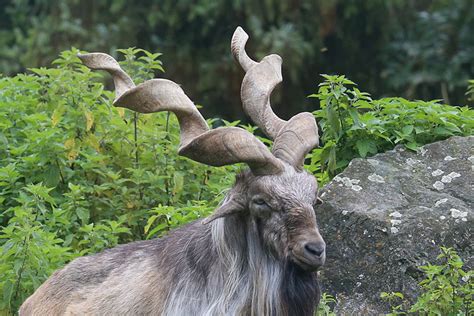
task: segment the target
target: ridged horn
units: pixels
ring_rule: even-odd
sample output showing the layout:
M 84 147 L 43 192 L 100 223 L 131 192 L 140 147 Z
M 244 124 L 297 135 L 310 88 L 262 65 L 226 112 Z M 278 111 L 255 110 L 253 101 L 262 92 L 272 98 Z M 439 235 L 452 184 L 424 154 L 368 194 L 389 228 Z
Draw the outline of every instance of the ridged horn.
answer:
M 111 56 L 107 54 L 101 53 L 90 53 L 86 54 L 77 54 L 78 58 L 81 59 L 82 63 L 91 69 L 96 70 L 104 70 L 109 72 L 112 76 L 114 81 L 115 89 L 116 94 L 115 99 L 116 100 L 124 93 L 135 86 L 134 82 L 126 72 L 122 70 L 118 62 Z
M 270 97 L 273 90 L 282 80 L 282 75 L 281 70 L 282 60 L 280 56 L 273 54 L 266 56 L 258 63 L 249 58 L 245 51 L 245 45 L 249 37 L 241 27 L 237 27 L 233 35 L 231 48 L 234 56 L 246 73 L 242 81 L 241 92 L 242 104 L 245 112 L 260 129 L 270 138 L 274 140 L 273 155 L 299 169 L 302 169 L 305 155 L 313 148 L 318 145 L 319 139 L 317 126 L 314 118 L 311 113 L 306 112 L 296 115 L 287 121 L 281 119 L 273 112 L 270 102 Z
M 234 56 L 245 71 L 247 71 L 253 66 L 258 64 L 248 56 L 246 52 L 245 47 L 247 41 L 249 37 L 247 33 L 239 26 L 236 29 L 231 40 L 231 50 Z
M 234 127 L 226 127 L 210 130 L 205 120 L 192 102 L 177 83 L 165 79 L 152 79 L 121 93 L 114 102 L 115 106 L 128 108 L 134 111 L 145 113 L 164 111 L 171 111 L 177 116 L 180 126 L 180 145 L 178 153 L 198 162 L 213 166 L 222 166 L 241 162 L 247 163 L 254 174 L 259 175 L 275 174 L 281 172 L 283 167 L 280 161 L 271 154 L 267 147 L 252 134 L 243 129 Z M 108 64 L 102 65 L 95 58 L 94 68 L 109 70 L 111 56 L 103 58 Z M 122 80 L 123 70 L 119 73 L 115 67 L 110 73 L 115 77 L 118 73 L 122 77 L 113 80 Z
M 231 49 L 234 56 L 246 73 L 242 82 L 241 91 L 241 98 L 244 111 L 252 120 L 269 138 L 274 139 L 285 122 L 275 115 L 270 104 L 270 95 L 274 88 L 282 81 L 281 66 L 282 61 L 280 56 L 276 55 L 271 55 L 267 56 L 259 63 L 256 62 L 249 58 L 245 50 L 245 45 L 249 37 L 247 33 L 240 27 L 237 27 L 233 35 Z
M 280 131 L 275 139 L 272 151 L 275 157 L 287 162 L 298 169 L 302 170 L 305 157 L 311 150 L 319 145 L 318 127 L 313 115 L 308 112 L 302 112 L 292 117 Z

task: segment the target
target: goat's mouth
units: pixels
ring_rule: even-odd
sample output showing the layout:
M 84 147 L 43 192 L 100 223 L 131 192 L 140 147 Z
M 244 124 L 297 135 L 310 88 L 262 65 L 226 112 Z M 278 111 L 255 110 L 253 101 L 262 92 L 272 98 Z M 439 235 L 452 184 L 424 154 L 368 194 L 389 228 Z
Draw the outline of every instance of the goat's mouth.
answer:
M 303 270 L 311 272 L 318 270 L 320 267 L 324 265 L 326 257 L 324 252 L 321 256 L 317 257 L 313 257 L 309 258 L 303 255 L 298 254 L 296 251 L 291 251 L 290 254 L 290 260 L 303 269 Z

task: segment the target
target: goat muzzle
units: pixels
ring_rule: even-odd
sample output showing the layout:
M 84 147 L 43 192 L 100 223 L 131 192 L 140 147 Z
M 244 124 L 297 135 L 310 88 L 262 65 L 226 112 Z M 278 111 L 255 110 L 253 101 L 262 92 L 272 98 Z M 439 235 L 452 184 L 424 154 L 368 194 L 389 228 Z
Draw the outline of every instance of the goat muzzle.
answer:
M 318 236 L 310 238 L 306 238 L 298 242 L 296 246 L 291 250 L 291 256 L 293 261 L 299 266 L 303 269 L 307 271 L 314 271 L 321 267 L 325 263 L 326 257 L 326 244 L 322 238 L 318 233 Z

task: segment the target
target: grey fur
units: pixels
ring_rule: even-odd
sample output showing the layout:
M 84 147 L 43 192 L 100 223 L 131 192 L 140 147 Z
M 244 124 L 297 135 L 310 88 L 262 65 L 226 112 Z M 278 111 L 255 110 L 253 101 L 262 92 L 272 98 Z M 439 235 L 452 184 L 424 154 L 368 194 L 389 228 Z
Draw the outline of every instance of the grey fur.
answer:
M 71 314 L 110 315 L 312 315 L 319 298 L 316 269 L 324 260 L 310 267 L 298 261 L 293 253 L 301 241 L 322 240 L 316 226 L 316 219 L 312 205 L 315 201 L 317 188 L 314 177 L 305 172 L 299 172 L 287 165 L 282 175 L 256 176 L 247 171 L 238 176 L 234 187 L 229 191 L 224 204 L 237 197 L 245 197 L 247 206 L 232 215 L 217 219 L 206 225 L 198 221 L 170 232 L 165 238 L 137 242 L 116 247 L 95 255 L 78 258 L 51 276 L 21 307 L 19 315 L 66 315 Z M 272 206 L 269 214 L 252 206 L 252 198 L 264 195 Z

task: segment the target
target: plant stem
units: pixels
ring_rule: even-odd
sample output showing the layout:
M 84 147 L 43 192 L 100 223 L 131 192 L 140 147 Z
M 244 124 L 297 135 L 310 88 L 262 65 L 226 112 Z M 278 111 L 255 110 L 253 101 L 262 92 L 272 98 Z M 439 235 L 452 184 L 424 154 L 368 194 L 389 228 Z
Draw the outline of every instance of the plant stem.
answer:
M 139 164 L 138 144 L 138 131 L 137 127 L 138 113 L 134 112 L 134 139 L 135 155 L 134 168 L 137 169 Z
M 15 288 L 15 293 L 13 297 L 14 302 L 17 299 L 21 281 L 24 268 L 26 260 L 26 252 L 27 254 L 29 244 L 27 243 L 28 237 L 29 236 L 25 236 L 22 244 L 22 248 L 24 248 L 23 253 L 24 255 L 21 266 L 18 272 L 18 277 L 16 281 Z
M 199 201 L 201 198 L 201 194 L 202 196 L 203 189 L 206 185 L 210 172 L 208 169 L 206 169 L 201 185 L 199 190 L 197 200 Z
M 62 184 L 64 185 L 66 184 L 65 181 L 64 177 L 61 170 L 61 167 L 60 167 L 58 159 L 55 160 L 58 168 Z
M 27 253 L 29 245 L 30 244 L 26 242 L 30 239 L 28 234 L 27 236 L 25 236 L 22 244 L 24 257 L 23 258 L 21 266 L 18 272 L 18 279 L 16 280 L 15 289 L 15 293 L 13 297 L 13 301 L 17 299 L 23 272 L 27 257 Z M 34 217 L 34 222 L 36 222 L 38 218 L 38 212 L 36 209 L 35 219 Z M 38 204 L 41 201 L 38 201 L 36 197 L 35 199 Z
M 134 169 L 138 169 L 139 167 L 139 155 L 138 136 L 138 126 L 137 128 L 138 122 L 138 113 L 136 112 L 134 112 L 134 142 L 135 152 Z M 140 200 L 142 200 L 143 196 L 143 194 L 140 183 L 137 184 Z
M 166 174 L 165 183 L 165 190 L 167 197 L 167 205 L 170 206 L 170 202 L 171 202 L 169 186 L 170 186 L 169 182 L 168 169 L 168 148 L 167 149 L 166 147 L 165 156 L 165 170 Z M 165 127 L 166 133 L 166 139 L 169 140 L 170 140 L 169 135 L 169 124 L 170 112 L 167 112 L 166 123 Z M 168 143 L 166 143 L 166 146 L 168 147 Z

